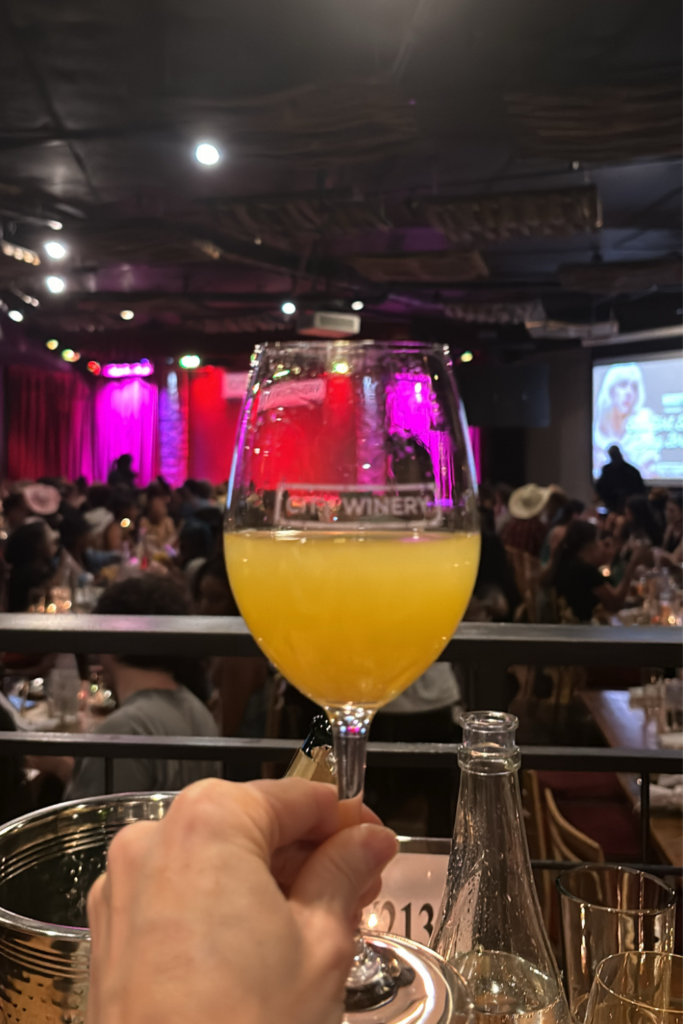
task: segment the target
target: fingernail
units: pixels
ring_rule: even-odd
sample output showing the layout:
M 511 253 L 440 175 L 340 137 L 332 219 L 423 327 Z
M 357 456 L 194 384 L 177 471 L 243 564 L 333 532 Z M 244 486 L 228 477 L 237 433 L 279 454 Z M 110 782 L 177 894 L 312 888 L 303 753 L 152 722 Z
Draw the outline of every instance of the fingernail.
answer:
M 384 866 L 396 855 L 398 848 L 398 839 L 396 833 L 387 827 L 368 823 L 360 826 L 363 843 L 370 857 L 378 868 Z

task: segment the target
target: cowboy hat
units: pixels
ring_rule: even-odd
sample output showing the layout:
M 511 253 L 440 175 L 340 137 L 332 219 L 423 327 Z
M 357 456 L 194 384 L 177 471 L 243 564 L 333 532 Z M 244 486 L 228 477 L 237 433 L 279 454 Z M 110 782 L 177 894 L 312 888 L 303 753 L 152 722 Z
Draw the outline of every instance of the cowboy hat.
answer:
M 34 483 L 26 486 L 23 490 L 24 499 L 30 511 L 37 515 L 44 516 L 52 515 L 58 511 L 61 503 L 61 497 L 57 488 L 47 484 Z
M 558 490 L 555 486 L 544 487 L 531 483 L 516 489 L 511 495 L 508 502 L 509 513 L 516 519 L 523 520 L 529 520 L 539 515 L 547 505 L 549 498 Z

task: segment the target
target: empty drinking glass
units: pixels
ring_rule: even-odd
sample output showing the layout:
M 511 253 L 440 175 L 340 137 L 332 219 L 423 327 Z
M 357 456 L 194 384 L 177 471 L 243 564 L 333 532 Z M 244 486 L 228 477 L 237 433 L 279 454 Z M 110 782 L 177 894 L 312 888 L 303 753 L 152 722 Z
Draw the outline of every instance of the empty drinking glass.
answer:
M 626 867 L 591 866 L 574 868 L 563 872 L 557 880 L 560 895 L 565 963 L 565 975 L 571 1012 L 578 1021 L 584 1021 L 589 994 L 599 963 L 613 954 L 632 950 L 668 953 L 673 951 L 675 919 L 675 894 L 671 888 L 654 876 Z

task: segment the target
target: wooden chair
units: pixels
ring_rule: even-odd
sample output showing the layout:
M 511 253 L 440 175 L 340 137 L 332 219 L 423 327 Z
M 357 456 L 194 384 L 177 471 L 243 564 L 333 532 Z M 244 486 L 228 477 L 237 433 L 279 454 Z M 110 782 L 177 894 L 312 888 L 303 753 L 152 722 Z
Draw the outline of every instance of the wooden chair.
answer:
M 526 770 L 521 773 L 521 787 L 522 803 L 527 840 L 532 860 L 548 860 L 548 852 L 545 819 L 537 770 Z M 535 870 L 533 873 L 546 929 L 550 935 L 553 918 L 553 881 L 548 870 Z
M 559 811 L 552 790 L 545 788 L 545 796 L 548 830 L 553 859 L 561 861 L 600 863 L 605 863 L 605 857 L 604 852 L 600 844 L 570 824 Z

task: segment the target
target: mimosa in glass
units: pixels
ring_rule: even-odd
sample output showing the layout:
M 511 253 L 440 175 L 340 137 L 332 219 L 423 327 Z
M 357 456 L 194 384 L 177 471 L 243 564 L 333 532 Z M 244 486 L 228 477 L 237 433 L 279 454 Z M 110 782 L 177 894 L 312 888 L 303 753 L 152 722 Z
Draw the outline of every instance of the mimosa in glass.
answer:
M 397 532 L 342 533 L 315 533 L 247 531 L 225 535 L 226 562 L 233 592 L 243 615 L 259 646 L 284 676 L 313 701 L 325 706 L 354 703 L 373 710 L 392 700 L 427 669 L 440 654 L 463 615 L 473 588 L 479 560 L 480 537 L 478 533 L 426 534 Z
M 239 428 L 226 511 L 225 555 L 231 585 L 241 613 L 260 647 L 292 685 L 326 709 L 333 731 L 340 801 L 348 824 L 360 819 L 367 735 L 374 713 L 414 682 L 441 654 L 464 613 L 475 582 L 479 558 L 476 486 L 468 435 L 448 359 L 443 347 L 407 342 L 340 342 L 269 343 L 257 352 Z M 372 1020 L 373 1024 L 409 1019 L 415 1024 L 436 1020 L 460 1020 L 453 1007 L 462 1003 L 462 982 L 448 965 L 425 950 L 422 970 L 412 968 L 415 954 L 392 936 L 367 947 L 360 939 L 347 987 L 347 1020 Z

